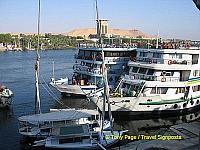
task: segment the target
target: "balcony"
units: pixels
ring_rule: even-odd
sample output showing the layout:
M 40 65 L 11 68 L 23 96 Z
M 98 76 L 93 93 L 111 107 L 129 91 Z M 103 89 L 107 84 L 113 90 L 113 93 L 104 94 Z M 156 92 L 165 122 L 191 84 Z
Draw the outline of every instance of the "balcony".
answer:
M 74 57 L 76 59 L 88 60 L 99 61 L 103 61 L 101 56 L 95 56 L 97 57 L 91 56 L 82 56 L 75 54 Z
M 94 68 L 87 66 L 77 65 L 77 64 L 73 66 L 74 71 L 81 72 L 82 72 L 88 73 L 96 75 L 101 75 L 101 73 L 100 68 Z

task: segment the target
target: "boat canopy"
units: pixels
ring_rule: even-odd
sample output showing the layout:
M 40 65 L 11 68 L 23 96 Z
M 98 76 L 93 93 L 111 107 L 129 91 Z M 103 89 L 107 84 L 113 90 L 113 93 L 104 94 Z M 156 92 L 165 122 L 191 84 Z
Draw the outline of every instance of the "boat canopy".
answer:
M 38 114 L 23 116 L 18 118 L 18 120 L 22 122 L 22 121 L 27 122 L 51 122 L 69 120 L 76 120 L 82 118 L 86 118 L 91 117 L 92 114 L 90 113 L 80 111 L 71 109 L 70 110 L 60 111 L 51 112 L 47 113 Z

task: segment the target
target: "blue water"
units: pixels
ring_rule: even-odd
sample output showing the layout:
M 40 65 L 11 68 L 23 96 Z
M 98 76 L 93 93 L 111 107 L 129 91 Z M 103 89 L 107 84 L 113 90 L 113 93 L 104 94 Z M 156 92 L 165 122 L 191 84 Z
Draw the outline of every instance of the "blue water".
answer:
M 21 143 L 21 137 L 18 133 L 18 124 L 17 119 L 18 117 L 26 114 L 30 114 L 34 112 L 34 96 L 35 91 L 34 84 L 35 79 L 34 74 L 35 52 L 31 51 L 29 52 L 4 52 L 0 53 L 0 84 L 6 85 L 8 87 L 14 92 L 13 102 L 10 110 L 0 110 L 0 150 L 11 149 L 24 149 L 24 144 Z M 48 86 L 44 83 L 49 83 L 52 76 L 52 63 L 54 60 L 55 68 L 55 76 L 58 78 L 62 77 L 71 76 L 73 71 L 74 57 L 76 50 L 69 49 L 71 50 L 60 50 L 42 51 L 40 54 L 40 91 L 42 112 L 46 112 L 49 111 L 49 108 L 54 108 L 55 106 L 59 106 L 55 99 L 63 100 L 61 96 L 58 92 L 51 88 L 54 94 L 50 94 L 44 89 Z M 74 100 L 78 103 L 80 101 Z
M 28 150 L 32 148 L 25 143 L 23 139 L 18 132 L 18 123 L 17 118 L 20 116 L 34 113 L 34 102 L 35 90 L 34 86 L 35 80 L 34 74 L 35 54 L 32 50 L 28 52 L 0 52 L 0 84 L 3 84 L 10 88 L 14 93 L 13 101 L 12 106 L 9 110 L 0 110 L 0 150 Z M 78 51 L 70 49 L 71 50 L 60 50 L 42 51 L 40 54 L 40 88 L 41 104 L 42 112 L 48 112 L 50 108 L 65 108 L 69 107 L 74 108 L 95 108 L 94 104 L 89 103 L 86 99 L 74 98 L 64 97 L 66 98 L 61 97 L 60 93 L 51 88 L 49 89 L 54 93 L 50 95 L 48 91 L 44 88 L 48 88 L 47 84 L 49 83 L 52 76 L 52 63 L 54 60 L 55 68 L 55 76 L 57 79 L 61 77 L 72 76 L 73 70 L 73 65 L 75 62 L 74 55 Z M 194 114 L 189 114 L 189 116 L 170 118 L 142 120 L 120 121 L 115 118 L 115 122 L 119 129 L 120 128 L 131 130 L 133 135 L 137 134 L 141 129 L 152 128 L 156 128 L 157 131 L 160 128 L 168 127 L 175 124 L 179 124 L 185 122 L 190 122 L 185 118 L 190 118 L 194 117 Z M 61 106 L 55 99 L 64 103 L 64 106 Z M 200 116 L 200 110 L 199 112 L 195 112 L 195 116 Z

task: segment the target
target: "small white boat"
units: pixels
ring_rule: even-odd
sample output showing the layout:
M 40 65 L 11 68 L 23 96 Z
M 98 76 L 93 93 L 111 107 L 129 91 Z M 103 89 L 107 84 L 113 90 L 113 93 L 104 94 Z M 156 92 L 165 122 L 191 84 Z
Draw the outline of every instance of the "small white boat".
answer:
M 13 95 L 13 92 L 5 86 L 0 86 L 0 108 L 6 108 L 10 106 L 11 104 L 11 99 Z
M 68 78 L 66 77 L 67 78 L 62 78 L 58 80 L 55 80 L 55 78 L 51 78 L 51 80 L 50 85 L 57 89 L 60 93 L 64 95 L 64 94 L 69 95 L 74 95 L 85 96 L 85 94 L 87 94 L 91 92 L 95 92 L 93 91 L 98 87 L 94 85 L 86 85 L 74 84 L 70 84 Z
M 79 124 L 77 125 L 84 124 L 88 124 L 93 125 L 98 124 L 98 122 L 99 114 L 97 110 L 86 110 L 64 109 L 56 110 L 52 109 L 51 112 L 47 113 L 36 114 L 24 116 L 22 116 L 18 118 L 19 124 L 19 133 L 24 136 L 27 137 L 40 138 L 44 138 L 50 135 L 52 128 L 70 126 L 68 125 Z

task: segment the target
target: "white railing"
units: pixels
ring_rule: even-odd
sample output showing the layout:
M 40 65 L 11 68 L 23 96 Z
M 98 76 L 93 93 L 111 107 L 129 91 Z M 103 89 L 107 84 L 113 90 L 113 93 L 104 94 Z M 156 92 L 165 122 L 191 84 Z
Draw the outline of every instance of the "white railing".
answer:
M 101 74 L 100 69 L 101 68 L 93 68 L 88 66 L 78 65 L 74 65 L 73 67 L 74 71 L 84 71 L 90 73 L 99 74 L 100 75 Z
M 186 65 L 190 65 L 192 64 L 192 60 L 180 59 L 175 59 L 177 60 L 173 59 L 169 59 L 153 58 L 145 58 L 140 57 L 138 58 L 132 58 L 131 60 L 134 62 L 138 62 L 144 64 L 166 64 L 170 65 L 175 64 Z
M 132 80 L 133 79 L 137 79 L 150 81 L 154 81 L 169 82 L 179 82 L 180 80 L 180 78 L 179 77 L 167 76 L 160 76 L 148 75 L 144 75 L 132 73 L 129 73 L 129 74 Z

